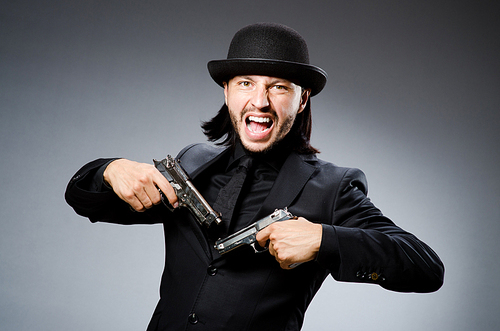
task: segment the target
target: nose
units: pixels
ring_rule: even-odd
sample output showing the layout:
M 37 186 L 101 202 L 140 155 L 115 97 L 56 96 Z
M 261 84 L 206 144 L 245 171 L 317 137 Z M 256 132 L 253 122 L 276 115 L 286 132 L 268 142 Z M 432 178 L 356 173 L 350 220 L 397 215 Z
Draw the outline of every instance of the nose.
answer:
M 258 109 L 263 109 L 269 107 L 270 103 L 269 100 L 269 96 L 267 88 L 263 86 L 257 86 L 257 87 L 254 91 L 251 102 L 254 107 Z

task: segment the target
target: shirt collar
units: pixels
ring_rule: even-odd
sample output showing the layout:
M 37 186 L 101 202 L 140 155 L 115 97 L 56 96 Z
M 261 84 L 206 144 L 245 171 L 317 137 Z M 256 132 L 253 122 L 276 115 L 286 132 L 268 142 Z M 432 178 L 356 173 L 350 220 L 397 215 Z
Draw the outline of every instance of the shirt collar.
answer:
M 282 166 L 290 153 L 290 151 L 282 149 L 274 149 L 268 153 L 262 154 L 255 154 L 253 155 L 247 151 L 243 146 L 239 140 L 235 144 L 234 152 L 230 155 L 226 171 L 238 166 L 239 160 L 245 155 L 250 155 L 259 163 L 266 163 L 275 170 L 279 172 Z

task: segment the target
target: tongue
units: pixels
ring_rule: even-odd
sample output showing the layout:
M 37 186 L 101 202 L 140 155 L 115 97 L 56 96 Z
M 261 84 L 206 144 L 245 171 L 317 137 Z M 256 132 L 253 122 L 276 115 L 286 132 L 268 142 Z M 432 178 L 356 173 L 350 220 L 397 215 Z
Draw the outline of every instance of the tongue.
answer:
M 254 132 L 261 132 L 268 128 L 268 124 L 266 123 L 260 123 L 252 121 L 249 124 L 249 129 Z

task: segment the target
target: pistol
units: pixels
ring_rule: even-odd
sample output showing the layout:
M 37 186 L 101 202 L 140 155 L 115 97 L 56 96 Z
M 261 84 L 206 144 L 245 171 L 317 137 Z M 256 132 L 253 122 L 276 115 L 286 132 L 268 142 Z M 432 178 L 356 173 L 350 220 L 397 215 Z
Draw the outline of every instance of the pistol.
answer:
M 200 224 L 208 227 L 214 222 L 218 225 L 221 221 L 220 214 L 213 209 L 194 186 L 185 171 L 181 166 L 179 161 L 167 154 L 167 157 L 161 161 L 153 160 L 155 166 L 160 172 L 169 182 L 173 188 L 177 197 L 178 197 L 179 207 L 187 207 L 195 217 Z M 162 201 L 169 210 L 173 211 L 174 209 L 168 200 L 161 191 Z
M 240 230 L 224 239 L 216 240 L 215 247 L 221 255 L 244 245 L 250 245 L 256 253 L 259 252 L 266 251 L 268 248 L 261 248 L 256 241 L 256 233 L 275 222 L 291 219 L 297 219 L 285 208 L 283 209 L 277 209 L 271 214 Z

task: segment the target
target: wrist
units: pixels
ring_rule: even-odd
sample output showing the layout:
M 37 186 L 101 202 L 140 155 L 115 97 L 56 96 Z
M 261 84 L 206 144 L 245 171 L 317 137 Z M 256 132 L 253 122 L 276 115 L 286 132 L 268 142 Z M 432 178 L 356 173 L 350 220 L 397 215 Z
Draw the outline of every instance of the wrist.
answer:
M 113 160 L 104 165 L 103 166 L 104 169 L 102 173 L 103 184 L 109 188 L 112 188 L 111 181 L 111 177 L 113 166 L 116 165 L 116 162 L 121 160 L 123 159 L 117 159 Z

